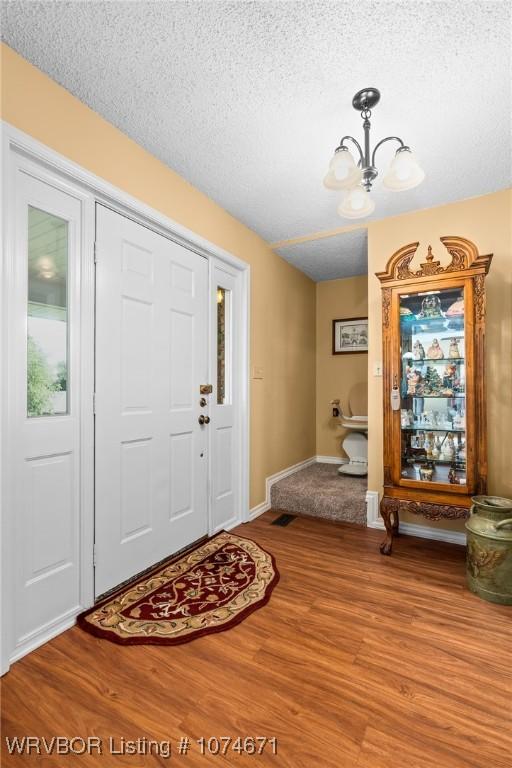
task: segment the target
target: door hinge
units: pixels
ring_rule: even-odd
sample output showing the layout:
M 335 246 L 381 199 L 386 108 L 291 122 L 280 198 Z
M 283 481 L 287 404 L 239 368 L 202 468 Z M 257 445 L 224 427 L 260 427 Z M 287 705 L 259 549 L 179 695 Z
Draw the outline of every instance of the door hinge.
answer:
M 97 414 L 96 413 L 96 394 L 94 391 L 93 396 L 93 403 L 92 401 L 93 407 L 93 415 Z
M 97 563 L 97 558 L 96 545 L 94 545 L 93 548 L 93 567 L 95 567 Z
M 94 263 L 96 264 L 98 261 L 98 245 L 96 241 L 94 243 Z

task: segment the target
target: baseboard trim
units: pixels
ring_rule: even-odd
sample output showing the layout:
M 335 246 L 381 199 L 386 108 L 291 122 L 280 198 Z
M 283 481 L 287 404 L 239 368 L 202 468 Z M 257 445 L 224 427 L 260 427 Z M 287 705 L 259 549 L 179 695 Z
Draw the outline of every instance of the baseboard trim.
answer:
M 76 616 L 84 609 L 79 606 L 67 612 L 60 617 L 24 638 L 16 648 L 10 657 L 9 662 L 11 664 L 73 626 L 76 621 Z
M 293 474 L 317 462 L 317 457 L 314 456 L 304 461 L 297 463 L 266 478 L 266 487 L 265 500 L 256 506 L 250 509 L 249 514 L 249 521 L 253 520 L 271 508 L 271 489 L 274 484 L 280 480 Z
M 400 522 L 399 530 L 401 534 L 451 543 L 463 546 L 466 546 L 466 537 L 465 533 L 404 522 Z M 367 491 L 366 497 L 367 507 L 367 527 L 380 530 L 386 530 L 383 521 L 379 514 L 379 496 L 378 492 L 372 491 Z
M 236 517 L 223 524 L 217 527 L 212 535 L 214 535 L 220 531 L 224 530 L 225 531 L 229 531 L 238 526 L 241 521 Z
M 367 527 L 380 527 L 379 525 L 375 526 L 374 523 L 382 523 L 379 513 L 379 492 L 367 490 L 365 499 L 367 507 Z
M 445 542 L 465 546 L 466 544 L 466 535 L 462 532 L 446 530 L 447 529 L 433 528 L 404 522 L 400 522 L 399 529 L 401 534 Z M 383 520 L 369 522 L 368 527 L 381 530 L 385 530 Z
M 336 456 L 329 456 L 317 455 L 315 458 L 317 463 L 335 464 L 339 465 L 344 464 L 348 464 L 349 459 Z
M 254 507 L 250 509 L 248 522 L 252 521 L 258 517 L 262 514 L 270 509 L 270 505 L 265 499 L 265 501 Z

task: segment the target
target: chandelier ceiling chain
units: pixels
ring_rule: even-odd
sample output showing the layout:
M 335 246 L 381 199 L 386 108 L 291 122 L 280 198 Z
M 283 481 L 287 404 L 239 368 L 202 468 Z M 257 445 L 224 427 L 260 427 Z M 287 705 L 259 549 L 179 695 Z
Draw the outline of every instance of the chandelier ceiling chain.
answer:
M 389 168 L 383 178 L 383 185 L 394 191 L 402 191 L 411 189 L 421 183 L 426 176 L 409 148 L 398 136 L 389 136 L 381 140 L 371 149 L 371 122 L 372 108 L 380 101 L 380 92 L 375 88 L 365 88 L 354 95 L 352 102 L 353 107 L 359 111 L 363 121 L 364 141 L 364 149 L 356 139 L 349 135 L 344 135 L 335 151 L 323 184 L 330 190 L 345 190 L 344 198 L 338 207 L 338 212 L 341 216 L 349 218 L 362 218 L 372 213 L 376 205 L 369 195 L 372 185 L 378 174 L 375 159 L 376 152 L 386 142 L 393 141 L 399 144 Z M 357 165 L 345 142 L 351 142 L 356 148 L 359 155 Z

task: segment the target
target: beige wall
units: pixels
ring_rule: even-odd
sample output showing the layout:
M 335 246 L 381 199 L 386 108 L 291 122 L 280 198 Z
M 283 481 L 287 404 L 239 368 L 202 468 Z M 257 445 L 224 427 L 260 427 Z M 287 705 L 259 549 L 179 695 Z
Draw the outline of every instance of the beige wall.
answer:
M 265 477 L 315 454 L 336 455 L 338 449 L 337 434 L 325 420 L 329 400 L 339 396 L 346 402 L 348 379 L 364 381 L 364 373 L 357 369 L 367 356 L 331 357 L 330 323 L 334 317 L 366 315 L 362 277 L 317 285 L 272 252 L 265 241 L 6 46 L 2 44 L 2 118 L 77 163 L 251 264 L 251 365 L 263 368 L 264 379 L 251 381 L 251 507 L 263 501 Z M 474 241 L 482 252 L 495 252 L 488 281 L 488 339 L 489 491 L 512 497 L 509 438 L 512 432 L 512 294 L 511 191 L 507 191 L 369 224 L 369 286 L 370 352 L 368 356 L 370 436 L 369 455 L 369 489 L 382 491 L 382 381 L 372 375 L 373 363 L 381 359 L 380 290 L 375 274 L 400 245 L 419 239 L 421 255 L 430 242 L 439 256 L 438 238 L 443 235 L 460 235 Z M 315 323 L 318 319 L 318 352 L 315 356 Z M 358 290 L 344 290 L 351 282 Z M 338 291 L 346 297 L 338 305 Z M 318 318 L 314 311 L 318 292 Z M 315 394 L 315 377 L 318 381 L 318 398 Z M 315 426 L 315 401 L 319 423 Z
M 373 223 L 369 227 L 369 244 L 368 267 L 370 339 L 368 362 L 369 368 L 369 489 L 381 492 L 383 483 L 382 440 L 382 379 L 372 377 L 373 362 L 381 360 L 381 309 L 380 284 L 374 273 L 384 268 L 390 256 L 400 247 L 410 242 L 419 241 L 418 253 L 420 257 L 426 255 L 427 246 L 431 243 L 435 255 L 445 263 L 447 254 L 439 239 L 442 235 L 461 236 L 475 242 L 481 254 L 494 253 L 487 282 L 486 371 L 487 380 L 488 442 L 489 457 L 488 492 L 512 498 L 511 444 L 512 426 L 512 189 L 496 193 Z M 444 524 L 448 527 L 462 527 L 462 523 Z M 429 524 L 422 519 L 415 518 L 412 522 Z
M 251 507 L 265 500 L 265 477 L 315 454 L 315 284 L 272 252 L 265 241 L 143 149 L 6 46 L 1 46 L 2 78 L 2 119 L 188 228 L 251 264 L 251 366 L 263 367 L 264 379 L 251 382 Z
M 340 445 L 346 433 L 331 416 L 330 400 L 339 398 L 343 409 L 347 410 L 350 406 L 354 414 L 361 415 L 367 413 L 368 354 L 354 354 L 332 355 L 332 319 L 356 317 L 366 317 L 368 313 L 368 286 L 367 275 L 350 278 L 321 282 L 316 285 L 317 308 L 316 322 L 316 454 L 326 456 L 346 456 Z

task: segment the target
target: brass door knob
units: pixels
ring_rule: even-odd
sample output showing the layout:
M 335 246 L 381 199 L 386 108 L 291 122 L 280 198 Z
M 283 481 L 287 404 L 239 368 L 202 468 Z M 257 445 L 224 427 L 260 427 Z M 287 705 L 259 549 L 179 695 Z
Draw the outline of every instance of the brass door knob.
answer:
M 202 414 L 198 417 L 198 421 L 200 425 L 209 424 L 210 422 L 210 417 Z

